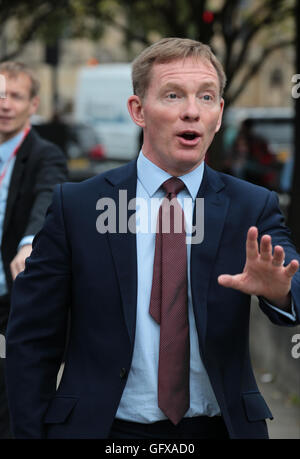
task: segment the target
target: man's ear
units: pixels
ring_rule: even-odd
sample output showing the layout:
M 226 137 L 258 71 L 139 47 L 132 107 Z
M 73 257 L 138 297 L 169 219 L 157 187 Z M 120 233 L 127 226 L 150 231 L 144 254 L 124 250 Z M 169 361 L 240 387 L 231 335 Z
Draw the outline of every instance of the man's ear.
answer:
M 30 115 L 31 115 L 35 114 L 39 106 L 40 100 L 39 96 L 35 96 L 31 99 L 30 106 Z
M 127 103 L 127 107 L 130 115 L 135 124 L 136 124 L 140 127 L 143 128 L 145 127 L 144 112 L 141 100 L 137 95 L 133 95 L 131 96 L 130 96 Z
M 215 133 L 219 131 L 222 123 L 223 112 L 224 108 L 224 103 L 225 103 L 223 98 L 221 98 L 220 103 L 220 111 L 218 120 L 216 128 Z

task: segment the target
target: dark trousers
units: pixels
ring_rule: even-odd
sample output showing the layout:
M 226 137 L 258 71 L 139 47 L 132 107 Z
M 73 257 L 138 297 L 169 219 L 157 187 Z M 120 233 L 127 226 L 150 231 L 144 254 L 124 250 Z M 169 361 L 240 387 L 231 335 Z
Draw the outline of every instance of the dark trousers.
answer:
M 169 420 L 164 420 L 149 424 L 145 424 L 126 421 L 115 419 L 110 432 L 109 439 L 172 439 L 176 440 L 185 439 L 228 439 L 229 437 L 225 424 L 221 416 L 208 417 L 206 416 L 198 416 L 200 417 L 186 418 L 182 419 L 177 426 L 173 425 Z
M 10 430 L 10 423 L 8 405 L 6 392 L 5 375 L 5 357 L 4 359 L 1 351 L 0 364 L 0 439 L 5 439 L 12 438 Z M 8 294 L 4 296 L 0 297 L 0 334 L 4 336 L 6 335 L 6 330 L 9 312 L 10 303 Z

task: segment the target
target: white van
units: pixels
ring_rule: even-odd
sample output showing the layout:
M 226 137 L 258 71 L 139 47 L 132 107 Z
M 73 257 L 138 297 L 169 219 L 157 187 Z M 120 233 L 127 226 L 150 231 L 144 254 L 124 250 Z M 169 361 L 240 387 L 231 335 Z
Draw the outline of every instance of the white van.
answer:
M 85 67 L 80 70 L 78 76 L 74 113 L 75 121 L 84 123 L 92 126 L 99 135 L 106 154 L 106 158 L 117 160 L 130 160 L 136 157 L 138 153 L 139 143 L 140 128 L 134 124 L 127 110 L 127 100 L 129 96 L 133 94 L 131 79 L 131 64 L 125 63 L 113 63 L 111 64 L 101 64 L 91 67 Z

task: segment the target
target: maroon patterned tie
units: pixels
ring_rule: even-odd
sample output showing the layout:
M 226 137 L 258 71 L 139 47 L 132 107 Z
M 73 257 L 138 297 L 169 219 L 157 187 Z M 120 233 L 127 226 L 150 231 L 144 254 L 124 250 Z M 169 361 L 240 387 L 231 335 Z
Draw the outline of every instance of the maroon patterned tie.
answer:
M 173 177 L 162 184 L 167 194 L 163 200 L 159 211 L 154 262 L 153 279 L 149 313 L 160 326 L 160 343 L 158 377 L 158 406 L 176 426 L 189 408 L 190 399 L 189 392 L 190 353 L 189 340 L 189 331 L 187 301 L 187 258 L 184 222 L 184 213 L 175 195 L 186 186 L 180 179 Z

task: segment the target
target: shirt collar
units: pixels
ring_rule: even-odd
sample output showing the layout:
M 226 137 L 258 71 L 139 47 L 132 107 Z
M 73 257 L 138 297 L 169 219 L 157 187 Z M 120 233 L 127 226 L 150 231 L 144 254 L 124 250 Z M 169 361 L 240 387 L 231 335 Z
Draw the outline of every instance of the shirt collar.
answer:
M 154 197 L 153 196 L 161 186 L 163 182 L 172 176 L 157 166 L 147 158 L 143 155 L 142 150 L 138 156 L 137 165 L 137 173 L 138 179 L 150 197 Z M 184 183 L 187 189 L 193 200 L 195 200 L 202 181 L 204 170 L 204 161 L 199 166 L 190 172 L 184 175 L 179 177 Z

